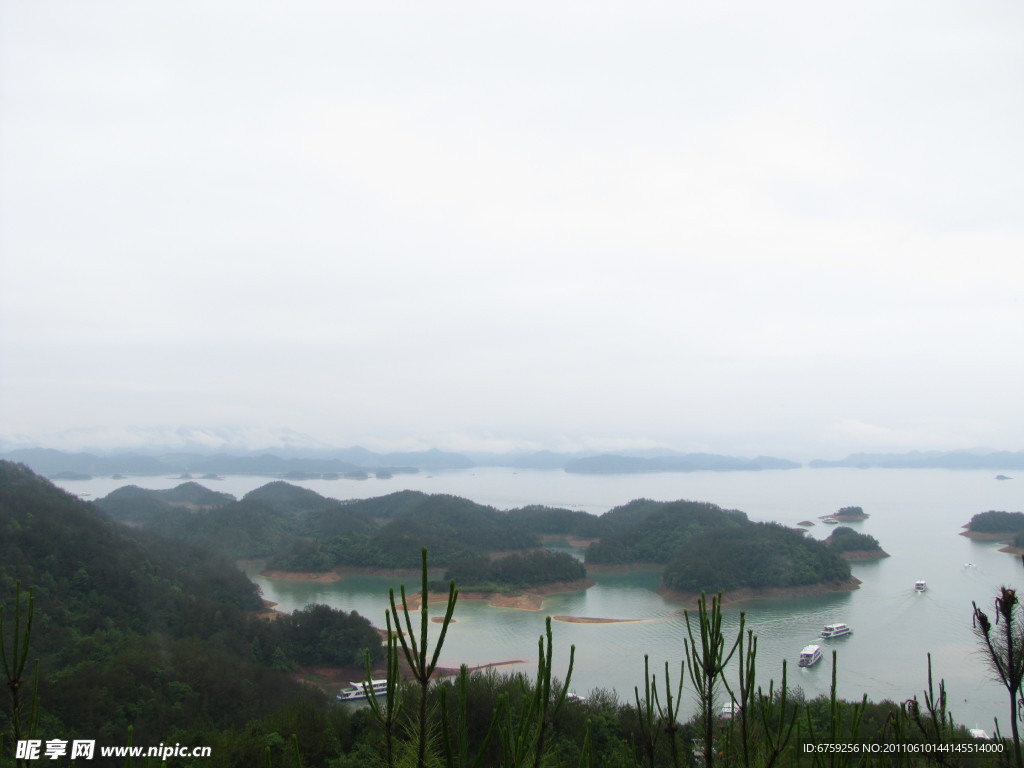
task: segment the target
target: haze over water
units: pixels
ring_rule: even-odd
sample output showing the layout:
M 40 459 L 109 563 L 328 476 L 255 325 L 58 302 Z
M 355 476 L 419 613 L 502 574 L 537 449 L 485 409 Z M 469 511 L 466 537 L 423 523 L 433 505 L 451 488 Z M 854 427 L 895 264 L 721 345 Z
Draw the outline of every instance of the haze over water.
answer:
M 861 506 L 871 517 L 850 527 L 876 537 L 891 558 L 852 564 L 853 574 L 864 583 L 854 592 L 813 597 L 755 601 L 728 608 L 726 627 L 735 629 L 740 608 L 759 640 L 758 668 L 761 681 L 781 678 L 781 662 L 788 659 L 790 681 L 810 696 L 828 693 L 831 649 L 838 650 L 838 683 L 842 697 L 902 700 L 921 694 L 927 682 L 927 654 L 931 652 L 936 685 L 945 678 L 951 711 L 959 723 L 991 730 L 994 715 L 1007 722 L 1006 692 L 989 679 L 971 631 L 971 601 L 987 609 L 999 585 L 1019 586 L 1024 570 L 1020 558 L 997 551 L 1000 544 L 974 541 L 958 535 L 972 515 L 989 510 L 1024 511 L 1024 478 L 997 482 L 992 471 L 808 469 L 755 472 L 705 472 L 632 475 L 576 475 L 563 472 L 478 468 L 468 470 L 401 475 L 385 480 L 293 481 L 324 495 L 341 499 L 379 496 L 406 489 L 453 494 L 504 510 L 536 503 L 600 513 L 636 498 L 707 501 L 746 512 L 751 519 L 794 525 L 803 520 L 817 521 L 808 534 L 823 539 L 833 530 L 817 519 L 844 506 Z M 527 663 L 501 669 L 532 672 L 546 615 L 565 615 L 646 621 L 602 624 L 553 623 L 557 674 L 564 676 L 571 643 L 577 646 L 572 686 L 581 695 L 594 688 L 614 689 L 621 700 L 631 700 L 634 686 L 642 685 L 644 653 L 661 676 L 665 660 L 676 677 L 686 632 L 679 607 L 655 594 L 657 573 L 592 574 L 598 585 L 584 592 L 549 597 L 539 613 L 493 608 L 480 601 L 461 600 L 441 658 L 444 667 L 522 660 Z M 288 612 L 314 601 L 359 612 L 382 626 L 388 588 L 395 580 L 356 575 L 334 584 L 269 580 L 254 574 L 266 597 Z M 823 643 L 827 658 L 813 669 L 796 669 L 796 657 L 803 645 L 815 641 L 822 625 L 842 620 L 854 627 L 852 637 Z M 168 489 L 183 482 L 180 478 L 135 477 L 123 480 L 60 481 L 62 488 L 96 498 L 126 484 Z M 230 477 L 200 483 L 239 496 L 272 480 L 265 477 Z M 928 591 L 918 595 L 912 588 L 916 579 L 928 580 Z M 684 708 L 692 705 L 687 683 Z

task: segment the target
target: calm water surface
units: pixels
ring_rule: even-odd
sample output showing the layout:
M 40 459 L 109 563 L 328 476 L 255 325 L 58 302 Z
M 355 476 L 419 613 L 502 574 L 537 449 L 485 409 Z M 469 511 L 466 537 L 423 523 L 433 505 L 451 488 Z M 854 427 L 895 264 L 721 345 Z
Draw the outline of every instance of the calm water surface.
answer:
M 927 681 L 927 654 L 931 653 L 936 679 L 944 678 L 956 720 L 991 730 L 994 715 L 1005 725 L 1008 707 L 1004 690 L 989 680 L 971 631 L 971 602 L 988 607 L 999 584 L 1019 586 L 1024 575 L 1021 559 L 998 551 L 998 543 L 975 542 L 958 535 L 973 514 L 989 510 L 1024 511 L 1024 479 L 997 482 L 989 471 L 809 469 L 783 471 L 591 476 L 552 471 L 479 468 L 469 470 L 401 475 L 385 480 L 297 481 L 293 483 L 339 499 L 367 498 L 406 489 L 452 494 L 504 509 L 536 503 L 600 513 L 636 498 L 700 500 L 746 512 L 751 519 L 795 525 L 850 505 L 860 505 L 872 517 L 850 526 L 876 537 L 891 558 L 851 566 L 863 585 L 855 592 L 817 597 L 754 601 L 728 610 L 726 626 L 736 628 L 741 608 L 759 640 L 758 670 L 763 680 L 780 677 L 782 660 L 789 660 L 789 678 L 809 696 L 828 692 L 831 664 L 828 658 L 812 669 L 797 669 L 794 662 L 800 649 L 814 640 L 823 624 L 841 621 L 853 626 L 853 636 L 823 643 L 827 651 L 837 650 L 839 689 L 843 697 L 902 700 L 922 693 Z M 572 686 L 581 694 L 595 688 L 614 689 L 622 700 L 632 699 L 633 687 L 642 684 L 645 653 L 659 671 L 666 661 L 677 675 L 686 631 L 680 608 L 656 595 L 657 573 L 595 574 L 597 585 L 584 592 L 549 597 L 540 613 L 492 608 L 480 601 L 460 601 L 441 659 L 443 666 L 474 665 L 516 660 L 527 663 L 505 669 L 532 671 L 547 614 L 643 620 L 638 622 L 603 624 L 553 623 L 556 655 L 563 678 L 571 644 L 577 647 Z M 265 597 L 290 611 L 315 601 L 362 613 L 382 627 L 388 589 L 396 580 L 355 575 L 333 585 L 272 580 L 253 574 Z M 177 478 L 150 477 L 61 482 L 67 490 L 96 498 L 129 483 L 148 488 L 171 488 L 183 481 Z M 202 484 L 238 497 L 270 481 L 264 477 L 231 477 Z M 927 579 L 929 590 L 918 595 L 912 588 L 916 579 Z M 809 534 L 823 539 L 832 529 L 819 523 Z

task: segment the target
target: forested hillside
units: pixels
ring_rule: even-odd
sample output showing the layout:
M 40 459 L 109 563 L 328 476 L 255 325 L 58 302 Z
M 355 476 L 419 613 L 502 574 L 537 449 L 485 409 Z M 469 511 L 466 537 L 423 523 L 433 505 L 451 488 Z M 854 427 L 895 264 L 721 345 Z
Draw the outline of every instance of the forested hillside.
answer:
M 600 541 L 591 544 L 587 550 L 586 562 L 597 564 L 620 564 L 640 562 L 667 564 L 692 536 L 711 529 L 736 529 L 748 523 L 747 515 L 735 510 L 725 510 L 711 503 L 686 501 L 662 502 L 640 499 L 614 509 L 602 517 L 604 532 Z
M 603 517 L 606 534 L 587 549 L 586 562 L 592 564 L 656 563 L 664 565 L 663 582 L 672 589 L 691 593 L 725 591 L 747 588 L 785 588 L 848 580 L 850 576 L 849 566 L 826 546 L 795 531 L 773 523 L 753 523 L 740 511 L 723 509 L 713 504 L 687 501 L 665 502 L 638 500 L 611 511 Z
M 6 605 L 5 618 L 12 615 L 16 584 L 35 597 L 30 656 L 40 660 L 42 717 L 51 736 L 76 734 L 122 744 L 131 725 L 139 739 L 158 743 L 177 733 L 200 733 L 205 729 L 231 728 L 291 706 L 321 706 L 321 694 L 294 681 L 289 673 L 299 664 L 350 663 L 366 649 L 375 660 L 381 657 L 380 639 L 365 618 L 328 608 L 271 623 L 255 614 L 264 607 L 256 586 L 219 552 L 181 542 L 171 542 L 108 520 L 96 507 L 58 489 L 23 466 L 0 461 L 0 603 Z M 7 710 L 0 710 L 0 728 Z
M 443 567 L 457 560 L 493 552 L 525 550 L 540 547 L 540 532 L 568 535 L 593 535 L 600 525 L 596 516 L 565 510 L 550 510 L 547 517 L 533 507 L 508 513 L 455 496 L 406 491 L 371 499 L 342 502 L 282 481 L 275 481 L 256 489 L 237 501 L 218 495 L 202 497 L 188 505 L 172 501 L 186 496 L 184 485 L 169 491 L 146 491 L 132 487 L 120 489 L 93 503 L 118 519 L 140 524 L 144 530 L 187 542 L 207 546 L 236 559 L 264 558 L 272 569 L 299 571 L 324 571 L 340 566 L 416 568 L 423 545 L 430 548 L 433 563 Z

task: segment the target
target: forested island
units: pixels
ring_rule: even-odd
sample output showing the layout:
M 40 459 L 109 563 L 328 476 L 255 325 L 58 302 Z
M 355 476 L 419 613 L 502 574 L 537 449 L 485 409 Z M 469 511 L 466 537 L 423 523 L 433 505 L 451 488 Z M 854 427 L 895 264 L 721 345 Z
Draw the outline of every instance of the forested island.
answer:
M 587 567 L 654 568 L 661 571 L 665 589 L 687 595 L 717 592 L 800 591 L 853 589 L 857 583 L 840 553 L 850 550 L 824 544 L 778 524 L 750 522 L 745 513 L 704 502 L 634 500 L 599 517 L 582 511 L 534 506 L 503 511 L 451 495 L 404 491 L 373 498 L 343 502 L 276 480 L 235 500 L 191 482 L 167 491 L 147 491 L 129 485 L 93 503 L 115 518 L 161 535 L 213 547 L 238 560 L 262 559 L 271 575 L 329 573 L 352 569 L 414 569 L 423 545 L 431 551 L 432 579 L 452 578 L 475 589 L 498 591 L 530 589 L 557 583 L 586 586 Z M 589 543 L 584 564 L 567 554 L 546 552 L 543 541 L 553 536 Z
M 863 508 L 859 506 L 847 506 L 839 509 L 835 512 L 828 515 L 822 516 L 822 519 L 829 518 L 841 521 L 848 521 L 848 522 L 864 520 L 871 516 L 864 512 Z
M 975 514 L 960 535 L 975 539 L 1005 542 L 1006 546 L 1002 547 L 999 551 L 1017 555 L 1024 555 L 1024 512 L 1015 512 L 990 510 L 986 512 Z
M 889 557 L 875 537 L 855 531 L 849 527 L 841 526 L 834 529 L 830 535 L 824 542 L 830 549 L 844 559 L 849 560 L 869 560 Z
M 722 592 L 747 597 L 755 595 L 855 589 L 858 582 L 852 577 L 847 563 L 824 544 L 778 523 L 752 523 L 742 511 L 723 509 L 711 503 L 686 501 L 666 502 L 637 500 L 607 512 L 601 519 L 606 528 L 606 534 L 587 548 L 586 557 L 587 566 L 626 566 L 639 563 L 650 564 L 662 570 L 663 586 L 668 593 L 690 601 L 702 592 Z

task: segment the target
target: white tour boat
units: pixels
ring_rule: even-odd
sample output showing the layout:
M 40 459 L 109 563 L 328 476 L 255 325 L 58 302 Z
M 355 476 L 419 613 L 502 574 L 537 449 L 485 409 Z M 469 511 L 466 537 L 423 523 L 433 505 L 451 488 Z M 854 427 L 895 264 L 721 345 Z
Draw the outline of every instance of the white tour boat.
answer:
M 822 651 L 820 646 L 812 644 L 804 647 L 800 653 L 798 661 L 798 666 L 803 667 L 811 667 L 820 661 L 822 657 Z
M 338 692 L 336 699 L 339 701 L 360 701 L 368 699 L 372 690 L 373 695 L 381 696 L 385 696 L 387 689 L 387 679 L 356 682 L 351 682 L 350 686 Z
M 825 639 L 841 637 L 852 633 L 851 627 L 844 623 L 837 623 L 835 624 L 826 625 L 820 633 L 820 637 Z
M 927 585 L 924 580 L 920 580 L 915 582 L 914 589 L 918 592 L 922 592 L 927 589 Z

